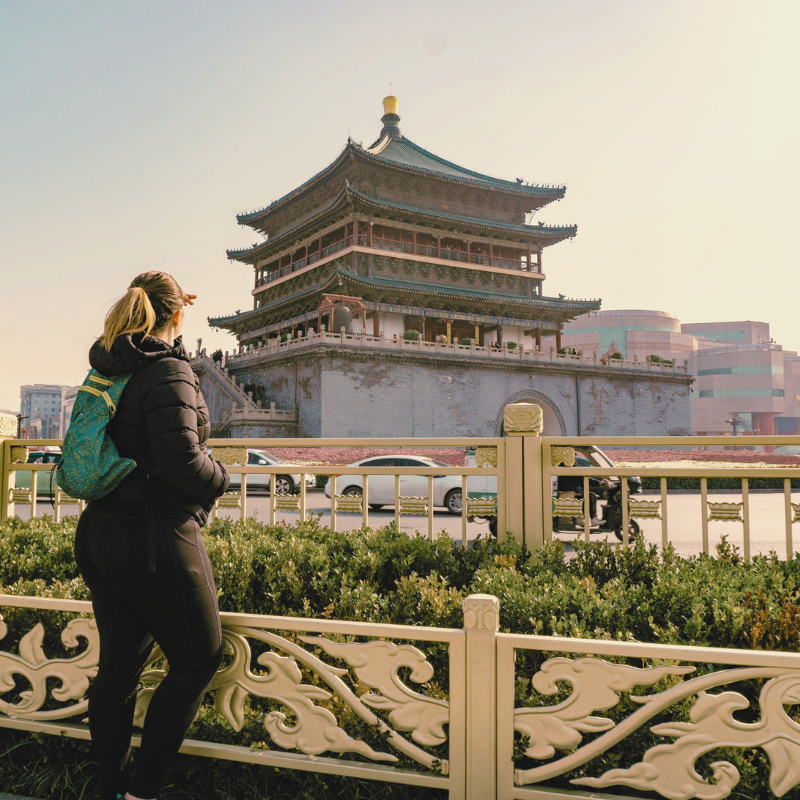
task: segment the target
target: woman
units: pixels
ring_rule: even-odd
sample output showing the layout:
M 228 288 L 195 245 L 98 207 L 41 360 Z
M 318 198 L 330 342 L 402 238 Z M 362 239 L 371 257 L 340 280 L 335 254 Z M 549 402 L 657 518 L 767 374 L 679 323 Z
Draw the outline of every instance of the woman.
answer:
M 89 721 L 99 778 L 99 799 L 154 800 L 222 659 L 222 636 L 213 575 L 200 533 L 215 499 L 226 491 L 229 481 L 225 469 L 210 458 L 205 447 L 209 432 L 209 415 L 181 340 L 185 306 L 193 302 L 172 277 L 162 272 L 141 273 L 107 315 L 103 334 L 89 351 L 91 367 L 108 377 L 132 373 L 106 431 L 122 457 L 134 459 L 137 466 L 109 495 L 88 504 L 77 526 L 75 550 L 78 565 L 91 594 L 100 640 L 100 662 L 89 700 Z M 128 759 L 138 679 L 156 641 L 169 662 L 169 670 L 153 695 L 147 711 L 133 778 L 125 788 L 123 771 Z

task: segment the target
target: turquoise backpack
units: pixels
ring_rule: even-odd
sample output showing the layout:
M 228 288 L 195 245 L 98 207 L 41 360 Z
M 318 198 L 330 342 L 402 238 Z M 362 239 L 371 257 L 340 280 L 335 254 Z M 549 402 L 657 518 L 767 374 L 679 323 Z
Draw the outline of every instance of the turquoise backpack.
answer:
M 56 475 L 57 484 L 71 497 L 84 500 L 98 499 L 110 493 L 137 465 L 133 460 L 120 457 L 116 447 L 106 433 L 107 425 L 114 416 L 121 395 L 130 377 L 130 373 L 109 379 L 92 369 L 79 390 L 71 415 L 70 424 L 62 446 L 62 456 Z

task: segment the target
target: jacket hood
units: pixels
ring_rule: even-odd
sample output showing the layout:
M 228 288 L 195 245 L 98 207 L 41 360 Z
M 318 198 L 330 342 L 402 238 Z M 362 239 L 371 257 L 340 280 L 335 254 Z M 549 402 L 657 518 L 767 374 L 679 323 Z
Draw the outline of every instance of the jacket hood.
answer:
M 91 348 L 89 355 L 90 366 L 103 375 L 111 377 L 132 372 L 146 365 L 165 358 L 175 358 L 188 361 L 188 354 L 179 336 L 171 346 L 157 337 L 125 334 L 116 338 L 110 351 L 106 351 L 98 339 Z

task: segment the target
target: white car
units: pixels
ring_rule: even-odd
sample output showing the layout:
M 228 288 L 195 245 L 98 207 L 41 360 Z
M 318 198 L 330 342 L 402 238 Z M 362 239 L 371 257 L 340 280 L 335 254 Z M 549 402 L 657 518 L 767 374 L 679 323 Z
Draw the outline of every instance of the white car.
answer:
M 460 515 L 462 511 L 462 493 L 461 476 L 455 475 L 433 477 L 433 506 L 444 507 L 451 514 Z M 372 457 L 355 462 L 348 466 L 373 467 L 448 467 L 444 463 L 425 457 L 401 455 L 388 455 Z M 395 477 L 391 475 L 369 475 L 368 488 L 368 503 L 371 510 L 378 510 L 385 505 L 395 505 Z M 428 476 L 400 475 L 400 496 L 428 497 Z M 337 478 L 336 493 L 342 495 L 359 496 L 363 495 L 363 480 L 361 475 L 342 475 Z M 327 497 L 331 496 L 332 480 L 328 479 L 324 490 Z
M 275 476 L 276 495 L 294 494 L 299 492 L 301 478 L 301 474 L 279 474 Z M 271 466 L 283 464 L 282 460 L 263 451 L 248 448 L 248 466 Z M 247 485 L 248 491 L 256 490 L 269 492 L 270 488 L 271 474 L 247 474 Z M 230 473 L 230 490 L 241 489 L 241 475 L 237 473 Z M 316 486 L 316 478 L 314 474 L 305 474 L 305 480 L 306 488 L 312 488 Z M 209 454 L 213 457 L 213 448 L 209 448 Z

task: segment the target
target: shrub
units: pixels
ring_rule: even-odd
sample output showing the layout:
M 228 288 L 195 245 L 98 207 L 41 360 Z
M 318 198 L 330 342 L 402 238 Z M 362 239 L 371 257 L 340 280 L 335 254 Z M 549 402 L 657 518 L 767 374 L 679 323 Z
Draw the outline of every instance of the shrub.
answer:
M 408 341 L 417 341 L 420 337 L 420 332 L 415 330 L 406 330 L 403 335 L 403 338 Z
M 617 360 L 621 360 L 623 359 L 623 355 L 619 352 L 615 352 L 610 355 L 609 358 Z
M 473 339 L 469 337 L 462 337 L 459 341 L 460 345 L 465 346 L 469 346 L 473 343 Z
M 669 490 L 689 490 L 699 491 L 701 487 L 701 477 L 673 477 L 667 479 L 667 485 Z M 734 490 L 741 491 L 742 483 L 740 478 L 719 478 L 709 477 L 707 483 L 708 491 L 721 490 Z M 783 478 L 749 478 L 748 485 L 750 489 L 769 489 L 778 490 L 783 488 Z M 642 488 L 645 490 L 660 491 L 660 477 L 642 477 Z M 800 489 L 800 478 L 791 478 L 791 489 Z
M 442 533 L 434 543 L 421 536 L 411 537 L 393 527 L 336 532 L 320 525 L 318 514 L 302 524 L 269 526 L 250 517 L 243 521 L 219 518 L 204 531 L 204 538 L 217 581 L 221 609 L 231 611 L 460 627 L 460 600 L 471 592 L 490 592 L 500 597 L 503 629 L 509 632 L 625 637 L 646 641 L 665 641 L 731 647 L 747 646 L 748 595 L 756 598 L 763 589 L 762 607 L 780 608 L 785 599 L 800 603 L 800 558 L 755 556 L 749 564 L 729 554 L 736 549 L 726 544 L 717 559 L 704 556 L 681 558 L 669 547 L 662 552 L 641 542 L 627 551 L 604 542 L 590 543 L 574 541 L 575 557 L 566 563 L 558 540 L 532 556 L 515 543 L 480 539 L 466 550 Z M 47 517 L 26 521 L 13 518 L 0 522 L 0 592 L 86 599 L 89 593 L 78 574 L 72 547 L 76 518 L 56 523 Z M 581 634 L 564 634 L 568 609 L 579 610 Z M 588 595 L 585 581 L 589 579 L 608 601 L 598 606 Z M 693 628 L 692 616 L 706 620 L 699 630 Z M 800 651 L 800 640 L 787 643 L 786 649 Z M 423 597 L 437 597 L 426 612 Z
M 516 349 L 519 345 L 515 342 L 508 342 L 506 347 L 510 350 Z
M 657 355 L 651 354 L 646 357 L 646 361 L 654 363 L 658 363 L 661 362 L 661 358 Z

